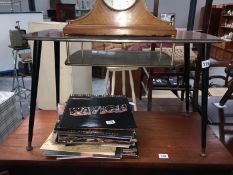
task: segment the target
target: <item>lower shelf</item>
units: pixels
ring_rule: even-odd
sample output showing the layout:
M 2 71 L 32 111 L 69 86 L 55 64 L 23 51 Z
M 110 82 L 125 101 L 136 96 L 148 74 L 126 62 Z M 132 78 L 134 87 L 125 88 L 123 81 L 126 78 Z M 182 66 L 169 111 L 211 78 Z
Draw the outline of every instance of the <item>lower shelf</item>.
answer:
M 115 66 L 119 67 L 119 66 L 123 67 L 128 66 L 149 67 L 168 67 L 172 66 L 173 62 L 171 56 L 165 53 L 156 52 L 136 51 L 130 51 L 132 52 L 124 51 L 112 51 L 90 50 L 85 50 L 83 51 L 78 51 L 73 54 L 67 59 L 65 63 L 67 65 L 78 66 L 80 65 L 85 66 Z

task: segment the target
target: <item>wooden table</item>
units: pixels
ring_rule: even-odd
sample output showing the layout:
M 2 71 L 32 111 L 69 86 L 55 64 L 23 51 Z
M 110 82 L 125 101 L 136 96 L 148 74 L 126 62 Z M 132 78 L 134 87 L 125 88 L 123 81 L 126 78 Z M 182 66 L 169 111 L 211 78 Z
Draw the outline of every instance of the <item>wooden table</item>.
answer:
M 200 156 L 201 132 L 200 116 L 196 113 L 192 113 L 190 118 L 185 116 L 185 113 L 167 112 L 135 112 L 135 119 L 138 127 L 137 131 L 139 154 L 139 158 L 126 158 L 119 160 L 93 159 L 83 159 L 59 161 L 52 158 L 47 158 L 42 156 L 42 152 L 39 148 L 53 129 L 57 118 L 56 111 L 37 111 L 35 117 L 34 138 L 33 142 L 34 148 L 32 151 L 26 151 L 28 123 L 27 119 L 21 125 L 4 143 L 0 145 L 0 170 L 9 170 L 11 174 L 76 174 L 80 173 L 85 174 L 109 174 L 111 171 L 111 174 L 149 174 L 158 172 L 162 174 L 173 172 L 195 174 L 223 174 L 229 172 L 233 169 L 233 158 L 220 141 L 216 137 L 207 126 L 207 134 L 208 156 L 204 158 Z M 169 159 L 159 159 L 158 153 L 165 153 L 169 155 Z

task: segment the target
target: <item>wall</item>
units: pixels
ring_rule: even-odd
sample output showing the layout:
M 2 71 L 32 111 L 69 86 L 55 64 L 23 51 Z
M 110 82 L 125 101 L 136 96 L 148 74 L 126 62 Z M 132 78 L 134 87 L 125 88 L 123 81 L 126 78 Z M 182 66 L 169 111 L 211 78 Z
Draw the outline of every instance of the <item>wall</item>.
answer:
M 175 13 L 175 27 L 182 28 L 186 27 L 188 19 L 189 6 L 190 2 L 189 0 L 172 0 L 174 1 L 168 0 L 160 0 L 159 3 L 159 15 L 158 13 L 159 17 L 161 13 Z M 199 1 L 201 0 L 197 0 Z
M 36 10 L 39 11 L 43 11 L 44 15 L 45 14 L 47 13 L 47 9 L 49 9 L 49 0 L 42 0 L 38 1 L 35 1 L 36 5 Z M 154 0 L 146 0 L 146 2 L 147 6 L 150 11 L 153 11 L 154 4 Z M 61 0 L 62 3 L 75 4 L 76 4 L 77 0 Z M 89 0 L 90 4 L 91 4 L 95 1 L 93 0 Z M 43 3 L 40 2 L 44 1 L 43 2 Z
M 12 49 L 7 46 L 10 45 L 9 32 L 9 30 L 14 30 L 15 25 L 17 20 L 20 21 L 20 25 L 22 29 L 27 29 L 28 25 L 29 22 L 34 21 L 43 21 L 43 17 L 42 13 L 10 13 L 8 14 L 0 14 L 0 20 L 2 23 L 1 27 L 1 31 L 0 40 L 2 44 L 0 46 L 0 71 L 12 70 L 13 68 L 13 62 L 12 53 Z
M 64 63 L 67 58 L 66 43 L 61 41 L 60 46 L 60 80 L 62 80 L 60 83 L 60 102 L 65 103 L 68 98 L 70 94 L 91 94 L 92 90 L 92 86 L 91 85 L 92 81 L 91 74 L 91 67 L 87 66 L 66 66 Z M 54 51 L 53 42 L 49 41 L 44 41 L 42 45 L 40 72 L 38 89 L 37 102 L 37 107 L 44 110 L 56 110 L 56 103 L 55 98 L 56 100 L 55 87 L 55 78 L 54 55 Z M 34 32 L 43 30 L 54 29 L 62 30 L 66 23 L 50 22 L 33 22 L 29 24 L 29 31 Z M 81 43 L 71 42 L 70 45 L 70 55 L 76 51 L 81 49 Z M 86 42 L 84 45 L 84 49 L 91 49 L 91 44 Z
M 50 7 L 49 2 L 49 0 L 35 0 L 36 11 L 43 12 L 44 15 L 47 15 L 47 11 Z

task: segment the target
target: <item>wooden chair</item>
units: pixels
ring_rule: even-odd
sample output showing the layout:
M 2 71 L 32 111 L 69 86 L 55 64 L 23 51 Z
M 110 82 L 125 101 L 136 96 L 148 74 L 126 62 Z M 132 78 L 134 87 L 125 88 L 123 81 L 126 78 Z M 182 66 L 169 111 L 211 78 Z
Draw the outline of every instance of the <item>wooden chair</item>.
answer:
M 149 73 L 146 71 L 144 71 L 148 81 L 147 85 L 148 93 L 148 111 L 152 110 L 151 109 L 152 103 L 151 105 L 152 99 L 152 92 L 153 88 L 152 87 L 153 79 L 153 75 L 155 75 L 153 69 L 150 69 Z M 195 17 L 197 0 L 191 0 L 190 3 L 189 14 L 188 19 L 187 30 L 189 31 L 193 30 Z M 167 72 L 165 69 L 165 74 L 169 75 L 168 77 L 173 74 L 174 75 L 176 75 L 178 81 L 180 74 L 183 75 L 183 73 L 179 71 L 178 73 L 177 69 L 178 67 L 180 71 L 180 66 L 176 66 L 173 68 L 173 72 Z M 196 73 L 195 75 L 196 79 L 194 85 L 195 89 L 193 93 L 195 95 L 193 96 L 198 96 L 198 90 L 197 90 L 199 86 L 197 82 L 199 82 L 199 78 L 197 78 L 200 74 Z M 154 3 L 154 8 L 153 12 L 154 16 L 158 16 L 158 12 L 159 0 L 155 0 Z M 208 17 L 208 10 L 209 9 L 205 10 L 205 16 L 204 14 L 206 20 Z M 177 87 L 176 85 L 175 89 L 171 89 L 171 88 L 175 88 L 170 86 L 170 89 L 176 94 Z M 210 7 L 212 3 L 212 0 L 206 0 L 206 5 L 210 3 Z M 141 99 L 143 85 L 140 88 L 140 96 L 139 96 Z M 193 98 L 195 99 L 194 106 L 196 105 L 197 106 L 197 102 L 198 98 L 197 97 Z M 186 45 L 184 46 L 186 49 L 190 47 L 190 45 Z M 186 104 L 186 109 L 188 112 L 189 105 Z M 183 92 L 182 90 L 182 95 L 181 99 L 183 99 L 184 90 Z M 141 76 L 141 80 L 143 80 L 143 73 Z M 181 60 L 184 60 L 184 56 L 183 56 Z M 190 92 L 186 92 L 186 96 L 188 96 L 187 94 Z M 187 62 L 185 64 L 186 66 L 188 65 L 189 67 L 189 64 L 186 64 Z M 200 73 L 201 70 L 202 69 L 198 69 Z M 194 111 L 198 108 L 196 107 L 194 108 L 196 108 Z M 188 69 L 189 68 L 185 69 L 188 70 Z M 179 83 L 176 84 L 179 85 Z M 152 49 L 153 51 L 153 46 Z M 163 72 L 162 75 L 163 77 Z
M 228 89 L 221 99 L 219 103 L 220 106 L 224 106 L 226 102 L 230 99 L 233 99 L 233 94 L 232 96 L 233 92 L 233 64 L 232 66 L 233 61 L 230 61 L 232 62 L 228 65 L 229 66 L 225 68 L 226 76 L 227 74 L 226 78 L 228 87 Z M 229 82 L 228 80 L 230 76 L 231 78 L 231 79 Z
M 184 62 L 184 47 L 182 46 L 178 46 L 162 48 L 160 45 L 160 48 L 155 48 L 155 51 L 161 51 L 171 56 L 171 59 L 174 60 L 174 66 L 170 68 L 160 68 L 156 67 L 147 69 L 146 68 L 142 68 L 141 83 L 139 99 L 140 97 L 140 100 L 143 94 L 143 90 L 147 95 L 148 101 L 147 110 L 151 112 L 152 106 L 152 91 L 155 90 L 169 90 L 173 92 L 176 96 L 182 100 L 184 99 L 184 80 L 183 76 L 184 76 L 183 68 Z M 191 53 L 190 60 L 191 58 L 191 64 L 194 65 L 196 59 L 196 55 L 193 51 L 189 52 Z M 178 91 L 181 91 L 181 96 L 178 95 Z

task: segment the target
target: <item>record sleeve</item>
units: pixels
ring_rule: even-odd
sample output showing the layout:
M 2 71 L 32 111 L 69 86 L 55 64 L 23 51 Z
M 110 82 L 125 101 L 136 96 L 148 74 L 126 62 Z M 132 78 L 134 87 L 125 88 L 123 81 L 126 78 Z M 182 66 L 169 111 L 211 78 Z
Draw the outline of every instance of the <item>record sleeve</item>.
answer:
M 136 128 L 136 126 L 131 109 L 131 107 L 128 101 L 127 97 L 121 96 L 86 96 L 72 95 L 68 100 L 67 104 L 64 111 L 63 116 L 58 124 L 55 129 L 58 130 L 75 130 L 83 128 L 84 129 L 92 128 L 105 129 L 132 129 Z

